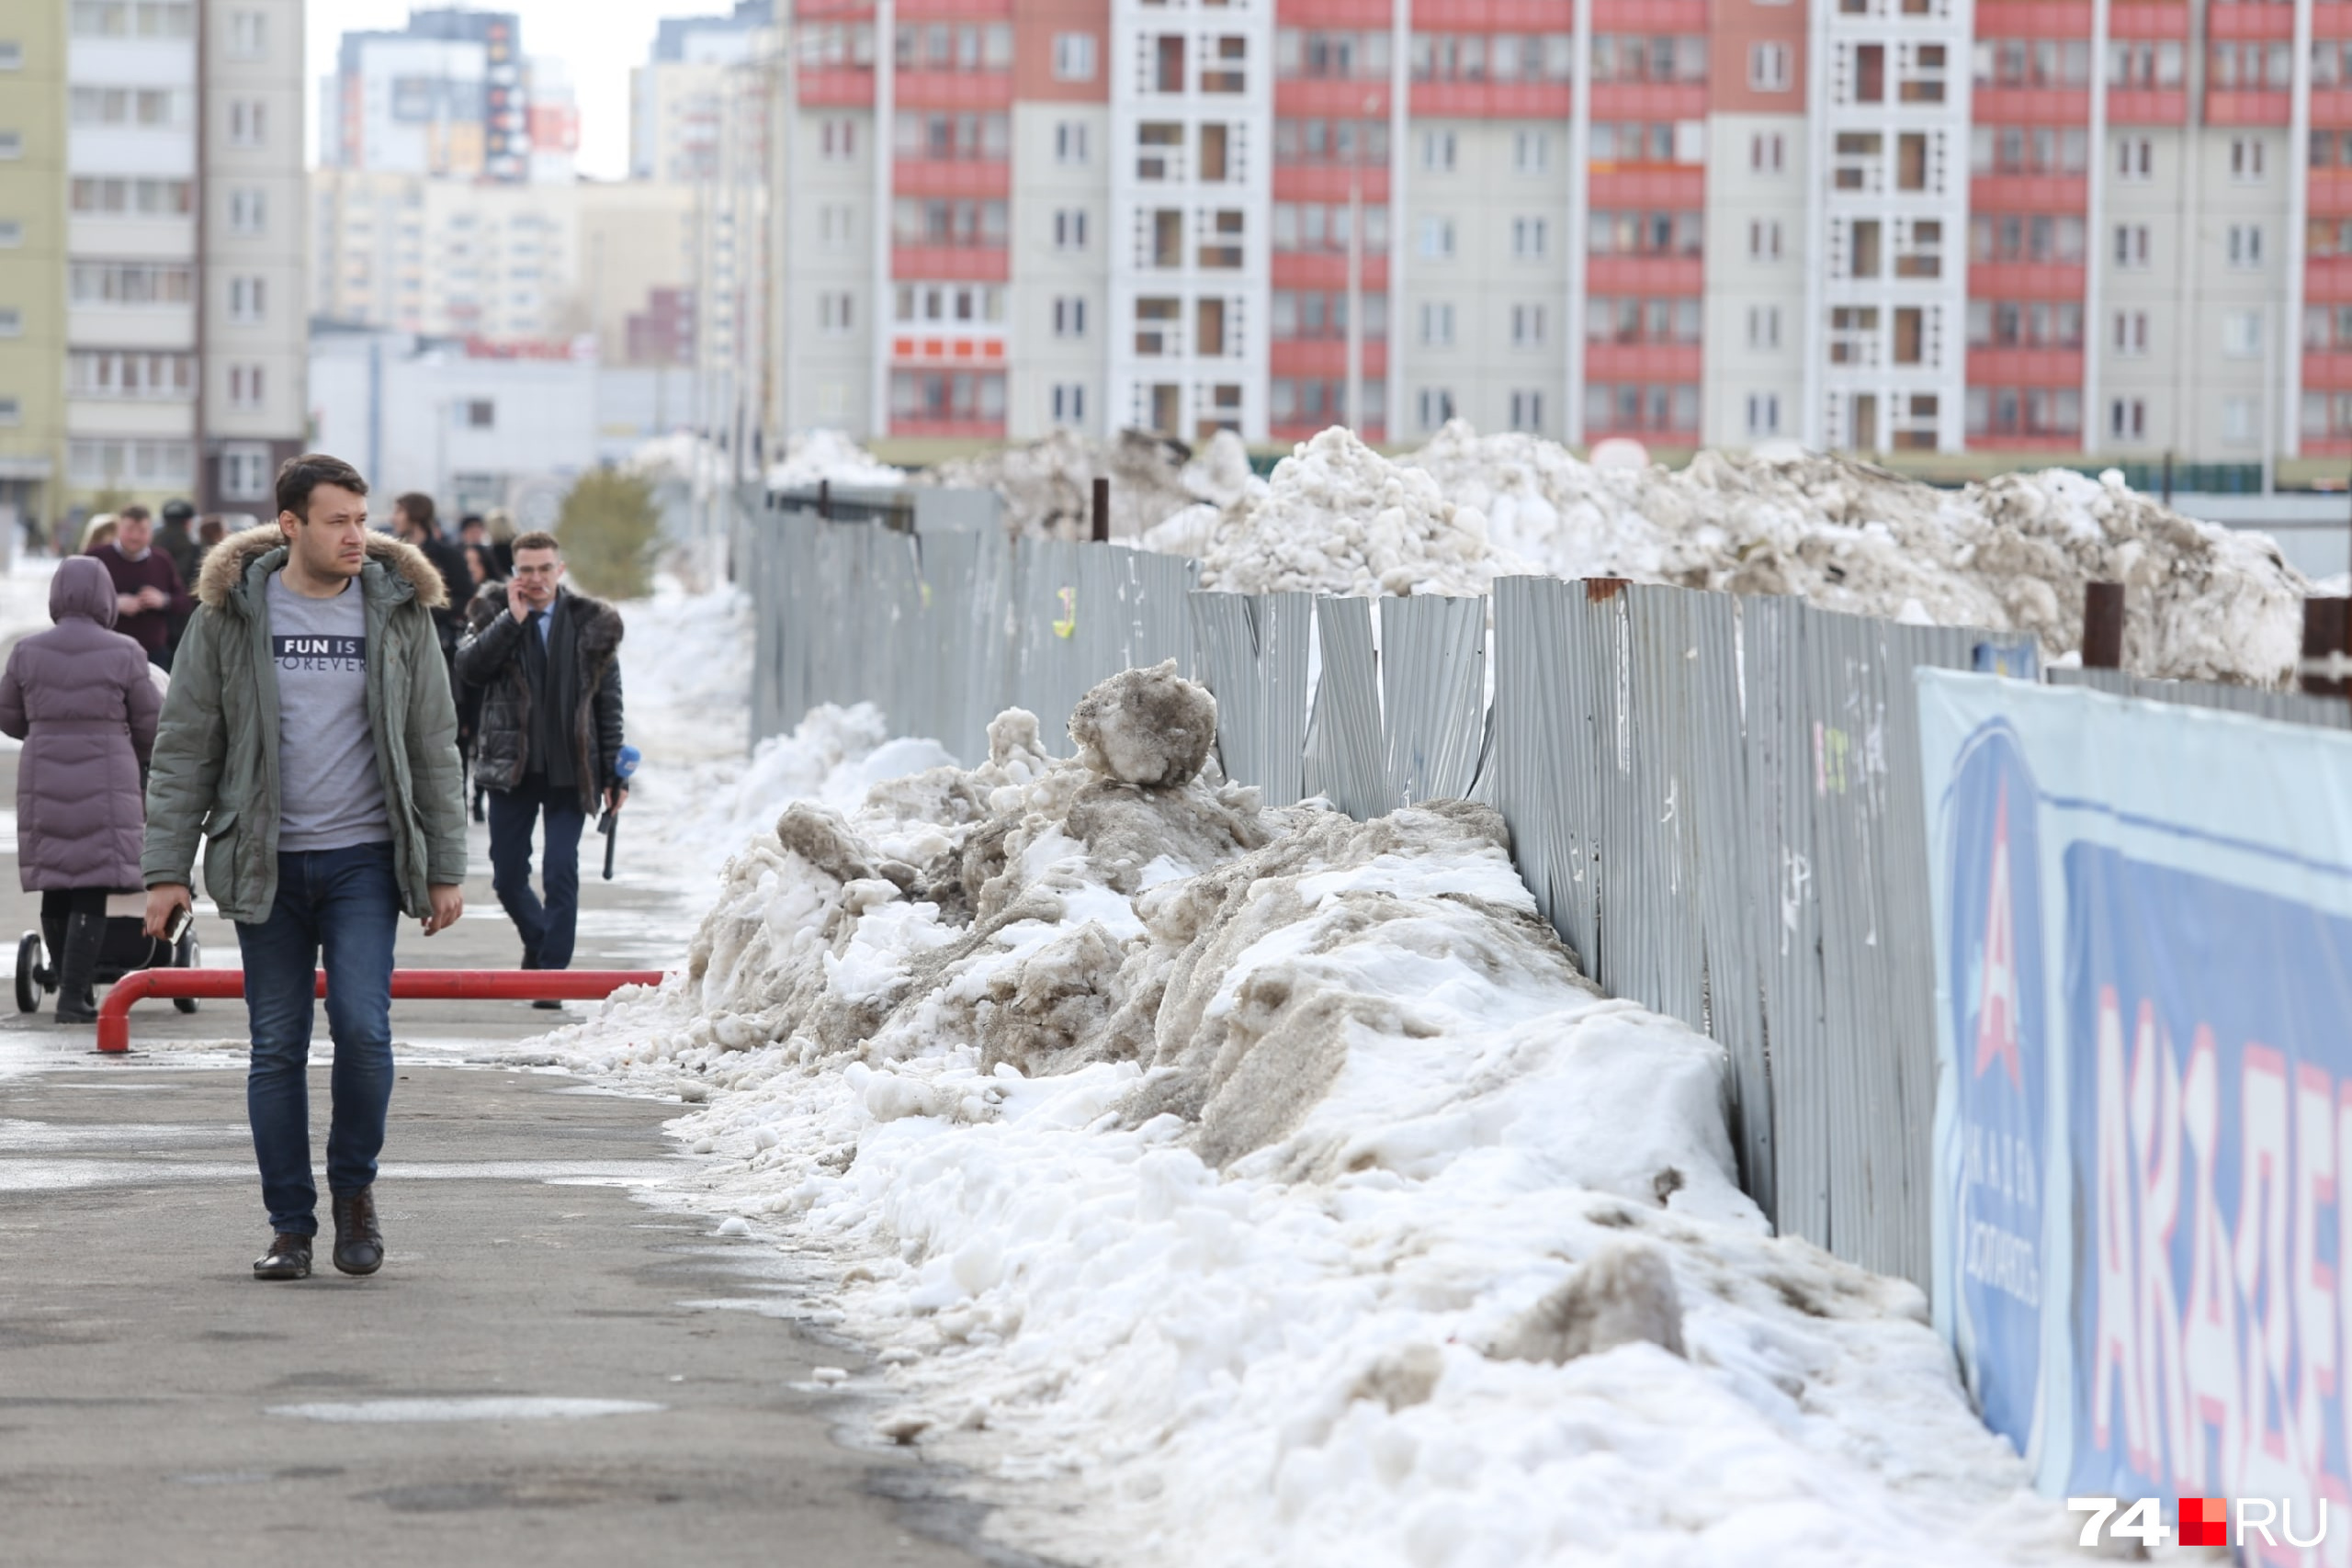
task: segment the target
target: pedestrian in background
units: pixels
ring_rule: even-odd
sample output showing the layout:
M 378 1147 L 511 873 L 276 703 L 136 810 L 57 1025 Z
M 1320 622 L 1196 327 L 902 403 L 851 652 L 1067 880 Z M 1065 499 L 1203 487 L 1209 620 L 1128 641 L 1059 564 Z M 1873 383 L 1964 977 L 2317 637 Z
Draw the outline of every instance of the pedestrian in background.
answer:
M 273 1240 L 254 1269 L 257 1280 L 307 1277 L 318 1223 L 309 1132 L 307 1070 L 313 1016 L 313 973 L 323 953 L 334 1057 L 327 1168 L 338 1270 L 371 1275 L 383 1262 L 383 1240 L 372 1192 L 394 1078 L 390 1015 L 395 938 L 401 913 L 419 918 L 428 937 L 461 918 L 466 828 L 449 682 L 430 615 L 444 593 L 439 573 L 419 550 L 368 525 L 365 479 L 341 459 L 310 454 L 291 459 L 277 473 L 278 521 L 230 536 L 205 561 L 198 600 L 156 739 L 142 870 L 150 935 L 160 934 L 190 901 L 190 867 L 202 843 L 208 892 L 238 931 L 252 1047 L 247 1105 Z
M 96 1018 L 93 986 L 103 945 L 107 894 L 138 890 L 142 818 L 142 779 L 156 735 L 160 700 L 145 649 L 115 630 L 119 598 L 103 565 L 85 556 L 59 563 L 48 597 L 53 627 L 17 641 L 0 676 L 0 733 L 22 739 L 17 797 L 20 886 L 40 893 L 43 941 L 59 975 L 58 1021 L 85 1023 Z
M 161 525 L 154 535 L 153 547 L 170 559 L 184 587 L 194 583 L 201 550 L 190 529 L 196 513 L 193 505 L 182 498 L 166 502 L 160 512 Z M 175 653 L 194 602 L 190 601 L 190 609 L 171 615 L 164 668 L 168 670 L 171 657 Z
M 153 523 L 146 508 L 133 504 L 118 514 L 116 538 L 90 552 L 108 571 L 119 597 L 119 615 L 115 628 L 137 641 L 154 663 L 167 670 L 171 667 L 169 648 L 174 617 L 190 615 L 195 604 L 170 558 L 153 546 Z
M 227 528 L 223 518 L 218 514 L 207 514 L 198 525 L 197 536 L 198 547 L 198 560 L 199 573 L 203 562 L 212 549 L 226 537 Z M 197 579 L 192 577 L 188 581 L 192 585 Z
M 574 947 L 579 891 L 578 846 L 587 815 L 599 806 L 616 813 L 628 793 L 616 769 L 623 740 L 623 700 L 617 653 L 625 628 L 616 608 L 563 586 L 563 563 L 555 536 L 536 530 L 514 539 L 514 570 L 503 598 L 478 593 L 469 612 L 471 629 L 458 649 L 458 673 L 484 693 L 474 751 L 474 777 L 487 789 L 494 890 L 521 936 L 523 969 L 568 969 Z M 532 840 L 544 819 L 543 901 L 531 886 Z
M 116 513 L 95 513 L 85 523 L 75 553 L 81 555 L 93 555 L 99 547 L 112 542 L 117 535 L 118 524 Z

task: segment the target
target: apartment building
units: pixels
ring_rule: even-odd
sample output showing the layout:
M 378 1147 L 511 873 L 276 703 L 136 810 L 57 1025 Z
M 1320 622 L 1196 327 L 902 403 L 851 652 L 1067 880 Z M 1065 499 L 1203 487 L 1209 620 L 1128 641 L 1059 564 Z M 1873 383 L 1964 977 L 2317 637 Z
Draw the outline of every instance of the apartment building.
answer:
M 192 0 L 62 0 L 17 7 L 0 19 L 0 503 L 45 525 L 97 499 L 188 497 L 204 508 L 243 510 L 266 499 L 277 464 L 299 447 L 304 428 L 305 321 L 301 305 L 300 0 L 243 0 L 200 6 Z
M 510 183 L 570 181 L 578 143 L 578 117 L 569 70 L 559 58 L 532 58 L 524 53 L 521 20 L 515 13 L 447 7 L 413 10 L 404 29 L 345 32 L 339 44 L 336 69 L 319 83 L 320 164 L 345 170 L 435 175 Z
M 2301 0 L 804 0 L 793 9 L 776 162 L 776 348 L 796 368 L 777 388 L 773 424 L 843 421 L 867 434 L 987 438 L 1139 423 L 1191 437 L 1220 425 L 1277 442 L 1343 419 L 1377 439 L 1415 441 L 1451 416 L 1581 442 L 1627 435 L 1660 448 L 1779 440 L 1881 453 L 2088 454 L 2270 468 L 2352 454 L 2352 14 Z
M 730 71 L 752 62 L 773 18 L 773 0 L 739 0 L 729 15 L 662 18 L 647 62 L 631 70 L 631 178 L 686 182 L 717 177 Z
M 389 329 L 428 337 L 470 339 L 488 345 L 563 345 L 593 333 L 600 355 L 614 364 L 637 362 L 633 344 L 667 357 L 681 318 L 690 323 L 696 265 L 695 193 L 688 186 L 650 182 L 503 183 L 321 168 L 310 175 L 311 246 L 310 310 L 318 318 L 342 326 Z

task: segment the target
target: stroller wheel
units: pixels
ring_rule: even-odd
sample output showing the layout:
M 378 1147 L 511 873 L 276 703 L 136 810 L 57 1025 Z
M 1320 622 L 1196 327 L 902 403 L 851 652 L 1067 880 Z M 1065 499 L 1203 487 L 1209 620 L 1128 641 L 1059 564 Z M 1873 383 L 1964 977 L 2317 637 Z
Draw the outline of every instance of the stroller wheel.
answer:
M 183 936 L 173 955 L 173 967 L 190 969 L 201 966 L 201 948 L 194 931 L 190 930 Z M 173 998 L 175 1008 L 183 1014 L 193 1014 L 198 1010 L 199 999 L 193 997 L 179 997 Z
M 27 931 L 20 939 L 17 958 L 16 981 L 16 999 L 20 1013 L 33 1013 L 39 1011 L 43 995 L 43 988 L 40 977 L 43 954 L 41 938 L 38 932 Z

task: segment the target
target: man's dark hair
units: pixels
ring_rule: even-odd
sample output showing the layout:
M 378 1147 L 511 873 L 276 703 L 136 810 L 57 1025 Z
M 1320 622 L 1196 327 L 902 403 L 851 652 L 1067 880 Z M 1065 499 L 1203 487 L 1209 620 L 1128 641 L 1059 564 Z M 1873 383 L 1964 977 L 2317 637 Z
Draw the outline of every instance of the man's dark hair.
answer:
M 196 517 L 196 510 L 190 502 L 183 499 L 174 499 L 165 502 L 162 507 L 160 516 L 164 525 L 187 524 Z
M 413 491 L 401 494 L 395 500 L 395 505 L 412 524 L 423 529 L 428 534 L 436 534 L 435 503 L 431 496 L 423 492 Z
M 148 521 L 152 514 L 144 505 L 135 503 L 123 508 L 116 514 L 118 521 Z
M 528 549 L 560 551 L 560 546 L 555 535 L 544 530 L 534 530 L 521 535 L 513 541 L 512 549 L 517 553 Z
M 482 514 L 469 513 L 460 516 L 459 526 L 461 531 L 468 528 L 481 527 L 486 529 L 486 524 Z
M 368 492 L 367 481 L 352 465 L 332 456 L 313 453 L 294 457 L 282 465 L 277 478 L 276 497 L 281 513 L 289 512 L 304 522 L 308 522 L 308 504 L 314 489 L 322 484 L 341 487 L 364 497 Z

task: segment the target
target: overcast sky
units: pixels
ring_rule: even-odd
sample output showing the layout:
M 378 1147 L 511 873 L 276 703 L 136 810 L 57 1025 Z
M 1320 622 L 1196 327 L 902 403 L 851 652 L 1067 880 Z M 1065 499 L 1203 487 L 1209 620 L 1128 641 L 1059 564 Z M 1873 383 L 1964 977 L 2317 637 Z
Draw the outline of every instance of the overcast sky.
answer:
M 671 15 L 724 14 L 732 8 L 728 0 L 506 0 L 480 8 L 508 10 L 519 15 L 525 54 L 553 54 L 565 60 L 572 73 L 581 118 L 580 171 L 597 178 L 620 178 L 627 174 L 628 138 L 628 71 L 646 59 L 660 18 Z M 404 0 L 307 0 L 308 66 L 305 98 L 308 117 L 316 119 L 318 79 L 332 70 L 342 35 L 348 30 L 404 28 L 411 6 Z M 317 134 L 312 123 L 309 146 L 315 163 Z

